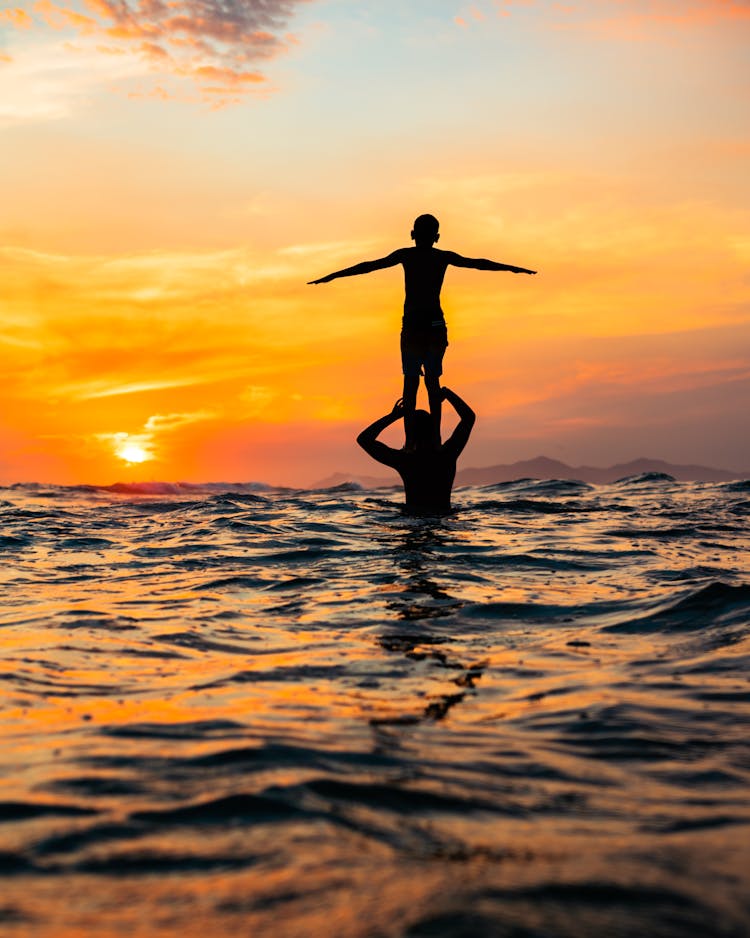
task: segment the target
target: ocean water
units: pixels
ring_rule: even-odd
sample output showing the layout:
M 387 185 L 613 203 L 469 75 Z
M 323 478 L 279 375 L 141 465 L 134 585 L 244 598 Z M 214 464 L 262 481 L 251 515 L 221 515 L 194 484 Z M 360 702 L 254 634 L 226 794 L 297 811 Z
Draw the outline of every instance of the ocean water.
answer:
M 10 487 L 0 490 L 1 678 L 0 935 L 53 938 L 175 935 L 374 938 L 585 936 L 746 936 L 750 931 L 750 536 L 750 483 L 698 484 L 645 475 L 607 486 L 529 480 L 456 490 L 454 513 L 429 519 L 405 516 L 397 489 L 270 490 L 257 486 Z

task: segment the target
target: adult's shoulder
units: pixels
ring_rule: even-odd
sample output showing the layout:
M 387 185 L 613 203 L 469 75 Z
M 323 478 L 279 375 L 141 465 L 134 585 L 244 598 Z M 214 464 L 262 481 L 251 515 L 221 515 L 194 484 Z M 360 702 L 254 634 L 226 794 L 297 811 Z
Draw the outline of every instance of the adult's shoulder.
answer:
M 461 439 L 462 434 L 457 434 L 458 426 L 448 439 L 442 443 L 439 451 L 440 455 L 440 462 L 443 467 L 451 467 L 455 468 L 459 456 L 465 445 L 466 441 Z

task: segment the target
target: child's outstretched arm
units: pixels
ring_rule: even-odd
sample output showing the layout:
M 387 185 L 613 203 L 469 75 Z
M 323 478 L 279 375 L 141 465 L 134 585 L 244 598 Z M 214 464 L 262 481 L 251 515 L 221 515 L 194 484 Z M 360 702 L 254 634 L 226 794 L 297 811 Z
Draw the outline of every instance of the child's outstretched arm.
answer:
M 365 274 L 377 270 L 394 266 L 401 261 L 403 249 L 399 249 L 387 256 L 376 260 L 363 262 L 350 267 L 329 274 L 321 278 L 308 282 L 308 285 L 312 285 L 325 283 L 338 278 Z
M 477 259 L 467 258 L 455 252 L 446 252 L 448 256 L 448 263 L 454 266 L 474 269 L 494 271 L 509 271 L 515 273 L 536 274 L 536 271 L 520 267 L 500 263 L 485 259 Z

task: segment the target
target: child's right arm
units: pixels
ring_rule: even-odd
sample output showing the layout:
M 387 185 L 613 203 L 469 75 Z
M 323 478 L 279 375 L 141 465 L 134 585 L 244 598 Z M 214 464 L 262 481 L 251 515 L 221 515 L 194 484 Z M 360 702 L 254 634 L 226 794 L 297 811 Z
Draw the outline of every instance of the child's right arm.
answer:
M 403 249 L 398 249 L 387 256 L 379 259 L 360 263 L 348 268 L 337 271 L 318 279 L 308 282 L 308 285 L 314 285 L 329 282 L 334 279 L 342 277 L 353 276 L 368 273 L 377 270 L 394 266 L 402 261 L 402 257 Z
M 515 273 L 536 274 L 536 271 L 515 266 L 500 263 L 485 259 L 477 259 L 467 258 L 455 252 L 446 252 L 448 263 L 454 266 L 468 268 L 493 271 L 509 271 Z

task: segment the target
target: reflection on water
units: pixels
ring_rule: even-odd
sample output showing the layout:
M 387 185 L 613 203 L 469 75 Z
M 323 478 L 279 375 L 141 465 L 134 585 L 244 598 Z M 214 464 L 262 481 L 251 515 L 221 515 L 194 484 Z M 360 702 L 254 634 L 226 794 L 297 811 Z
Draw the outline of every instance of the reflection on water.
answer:
M 407 525 L 406 529 L 396 532 L 390 544 L 383 538 L 379 539 L 381 548 L 391 553 L 396 573 L 396 580 L 392 587 L 394 595 L 387 605 L 396 618 L 412 622 L 431 618 L 448 616 L 458 611 L 463 604 L 461 600 L 452 595 L 434 579 L 433 568 L 439 563 L 440 549 L 444 547 L 448 538 L 440 517 L 436 517 L 429 522 Z
M 533 480 L 457 492 L 455 513 L 437 518 L 404 517 L 389 490 L 369 494 L 350 486 L 317 493 L 208 486 L 108 490 L 17 487 L 0 491 L 2 754 L 0 933 L 58 938 L 123 935 L 424 936 L 745 935 L 750 924 L 749 839 L 750 587 L 747 528 L 750 484 L 681 484 L 654 475 L 603 487 Z

